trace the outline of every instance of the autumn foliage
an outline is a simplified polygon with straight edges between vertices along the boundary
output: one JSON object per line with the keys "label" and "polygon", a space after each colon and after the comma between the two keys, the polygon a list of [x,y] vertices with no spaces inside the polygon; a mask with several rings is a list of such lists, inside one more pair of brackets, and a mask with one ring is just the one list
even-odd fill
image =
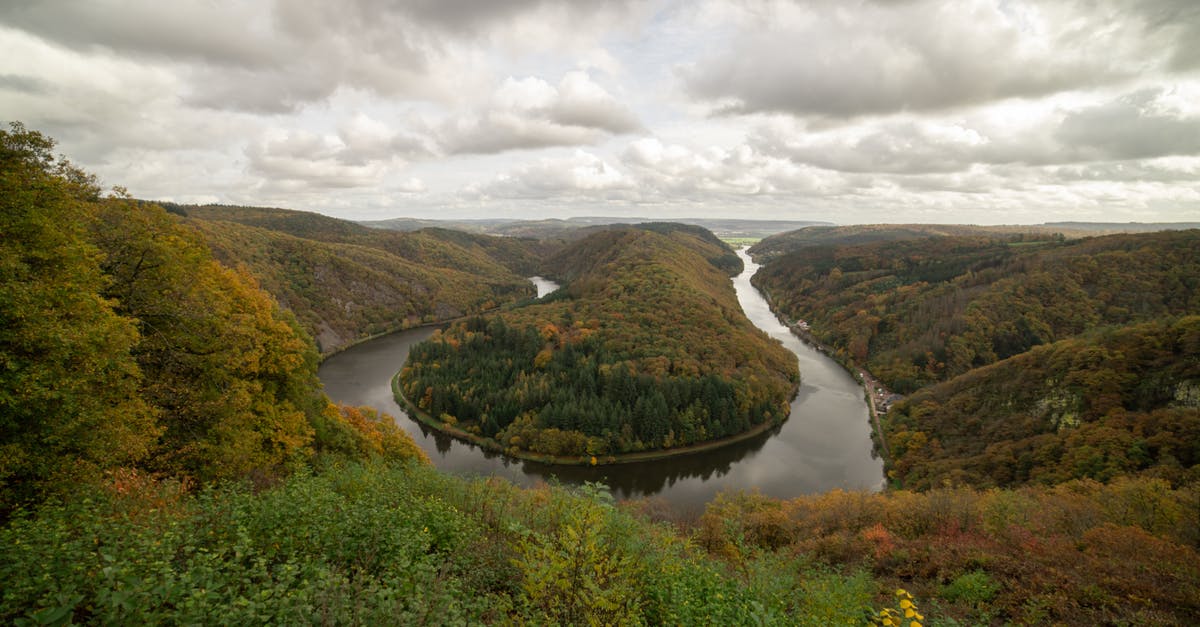
{"label": "autumn foliage", "polygon": [[655,226],[602,231],[573,244],[550,263],[569,284],[546,302],[459,323],[413,348],[398,380],[404,397],[420,411],[456,427],[491,440],[499,448],[513,452],[528,451],[556,456],[603,456],[685,446],[739,434],[756,426],[781,423],[797,384],[795,357],[755,328],[741,312],[727,274],[719,267],[732,253],[721,244],[698,237],[690,228],[675,231]]}
{"label": "autumn foliage", "polygon": [[378,426],[379,419],[330,418],[316,375],[317,352],[292,315],[281,309],[244,268],[229,268],[218,263],[202,239],[161,207],[120,197],[102,197],[94,178],[50,154],[54,142],[17,124],[0,134],[0,331],[0,510],[40,500],[124,467],[201,481],[283,476],[308,464],[315,454],[336,449],[320,436],[334,432],[327,426],[340,421],[365,442],[345,449],[392,451],[403,448],[396,434]]}
{"label": "autumn foliage", "polygon": [[1106,485],[1091,480],[1073,481],[1050,488],[1031,487],[1013,490],[938,489],[922,493],[899,491],[876,494],[839,491],[782,501],[745,493],[720,495],[707,509],[697,527],[697,540],[710,551],[735,564],[749,563],[764,551],[843,569],[865,569],[887,587],[901,587],[923,600],[922,612],[983,624],[1193,624],[1200,616],[1200,511],[1196,484],[1178,490],[1159,479],[1121,479]]}

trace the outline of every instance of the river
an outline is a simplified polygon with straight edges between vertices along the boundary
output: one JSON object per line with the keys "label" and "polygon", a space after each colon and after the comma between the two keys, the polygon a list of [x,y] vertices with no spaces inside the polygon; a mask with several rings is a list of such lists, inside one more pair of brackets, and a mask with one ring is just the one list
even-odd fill
{"label": "river", "polygon": [[[782,426],[760,436],[710,452],[640,463],[598,467],[555,466],[513,459],[450,438],[408,418],[393,399],[389,381],[405,361],[410,347],[432,335],[433,328],[414,329],[375,339],[332,356],[322,364],[318,373],[328,395],[336,402],[354,405],[367,405],[397,417],[398,422],[428,454],[438,468],[455,474],[503,476],[522,486],[553,478],[569,485],[596,480],[609,485],[618,498],[659,497],[679,511],[696,511],[722,490],[758,490],[766,495],[782,498],[827,491],[835,488],[877,490],[883,486],[882,463],[872,452],[868,411],[861,387],[840,365],[803,343],[775,318],[764,298],[751,285],[749,279],[758,268],[743,250],[739,252],[746,270],[732,281],[747,318],[798,355],[803,384],[792,404],[790,417]],[[551,282],[534,276],[539,298],[557,287]]]}

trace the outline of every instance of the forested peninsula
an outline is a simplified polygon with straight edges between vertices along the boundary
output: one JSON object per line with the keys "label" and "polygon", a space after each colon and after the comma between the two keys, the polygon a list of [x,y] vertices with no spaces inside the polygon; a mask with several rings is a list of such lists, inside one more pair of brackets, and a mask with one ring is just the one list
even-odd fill
{"label": "forested peninsula", "polygon": [[696,445],[719,443],[778,424],[786,418],[799,381],[795,357],[752,325],[742,312],[728,277],[742,266],[730,249],[705,230],[681,225],[651,224],[604,230],[572,243],[544,264],[567,284],[547,301],[456,324],[413,349],[397,380],[400,398],[440,428],[510,454],[569,463],[611,463],[633,453],[637,459],[695,450]]}

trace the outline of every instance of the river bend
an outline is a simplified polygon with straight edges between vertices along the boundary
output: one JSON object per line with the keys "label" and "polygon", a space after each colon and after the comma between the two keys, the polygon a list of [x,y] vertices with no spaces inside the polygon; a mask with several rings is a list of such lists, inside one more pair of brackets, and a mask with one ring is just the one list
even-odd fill
{"label": "river bend", "polygon": [[[799,340],[774,316],[764,298],[749,282],[757,267],[743,250],[739,252],[746,270],[733,280],[739,301],[750,320],[798,356],[803,382],[792,404],[790,417],[781,427],[751,439],[710,452],[638,463],[595,467],[549,465],[513,459],[450,438],[409,418],[393,399],[390,381],[406,359],[410,347],[432,335],[433,328],[414,329],[377,338],[332,356],[322,364],[318,373],[328,395],[337,403],[370,406],[397,417],[398,424],[428,453],[437,468],[456,474],[502,476],[524,486],[554,477],[564,483],[605,482],[619,498],[658,497],[679,510],[697,510],[723,490],[758,490],[768,496],[786,498],[838,488],[878,490],[883,484],[882,463],[872,452],[868,412],[861,387],[840,365]],[[558,287],[541,277],[533,277],[540,298]]]}

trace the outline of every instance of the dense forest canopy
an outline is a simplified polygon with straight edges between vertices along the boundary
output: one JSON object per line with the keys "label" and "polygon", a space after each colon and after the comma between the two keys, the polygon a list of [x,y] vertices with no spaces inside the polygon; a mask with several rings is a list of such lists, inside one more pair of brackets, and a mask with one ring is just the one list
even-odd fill
{"label": "dense forest canopy", "polygon": [[919,391],[890,411],[885,432],[891,451],[893,476],[913,488],[930,488],[947,482],[1005,486],[1034,482],[1052,485],[1080,477],[1108,481],[1117,477],[1144,473],[1166,479],[1177,485],[1200,478],[1200,316],[1189,316],[1120,327],[1109,327],[1032,349],[1025,353]]}
{"label": "dense forest canopy", "polygon": [[679,447],[743,433],[753,427],[783,421],[798,381],[794,356],[753,327],[741,311],[727,274],[741,265],[731,251],[703,229],[657,224],[634,228],[609,228],[572,244],[546,264],[569,283],[546,302],[458,324],[412,350],[398,381],[406,398],[422,412],[487,439],[506,450],[561,456],[600,456]]}
{"label": "dense forest canopy", "polygon": [[841,359],[866,367],[894,390],[913,397],[895,406],[884,422],[884,435],[890,449],[889,476],[909,487],[928,488],[950,481],[984,486],[1058,482],[1083,477],[1107,480],[1127,474],[1150,473],[1178,484],[1195,479],[1200,408],[1192,397],[1200,375],[1194,331],[1200,308],[1200,231],[1185,230],[1079,239],[1012,237],[946,237],[802,248],[768,263],[754,279],[785,315],[807,321],[814,336],[833,347]]}
{"label": "dense forest canopy", "polygon": [[1200,230],[1100,237],[1068,241],[966,237],[942,237],[847,246],[822,246],[798,250],[769,263],[755,276],[754,283],[769,294],[783,315],[808,321],[817,337],[843,351],[844,355],[865,366],[896,391],[904,393],[1026,351],[1034,346],[1063,339],[1099,326],[1152,320],[1160,317],[1200,312]]}

